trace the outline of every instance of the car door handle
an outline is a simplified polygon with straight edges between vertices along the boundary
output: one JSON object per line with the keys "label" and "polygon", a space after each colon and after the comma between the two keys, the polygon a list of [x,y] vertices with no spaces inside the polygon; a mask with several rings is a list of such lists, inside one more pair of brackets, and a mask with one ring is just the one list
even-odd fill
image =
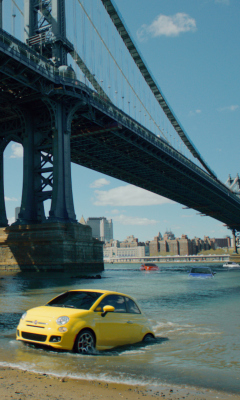
{"label": "car door handle", "polygon": [[127,324],[133,324],[135,322],[131,321],[127,321]]}

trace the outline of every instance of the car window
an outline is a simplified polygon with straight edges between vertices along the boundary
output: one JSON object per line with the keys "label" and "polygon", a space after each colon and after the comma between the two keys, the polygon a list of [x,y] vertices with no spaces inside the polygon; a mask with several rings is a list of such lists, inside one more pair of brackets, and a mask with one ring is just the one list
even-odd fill
{"label": "car window", "polygon": [[131,299],[127,297],[125,297],[126,304],[127,308],[127,312],[130,313],[135,314],[139,314],[141,313],[136,303]]}
{"label": "car window", "polygon": [[97,308],[97,310],[100,306],[103,312],[103,307],[107,305],[113,306],[115,308],[115,312],[118,313],[127,313],[125,301],[123,296],[117,295],[108,295],[101,301]]}
{"label": "car window", "polygon": [[191,273],[202,274],[210,274],[212,273],[210,269],[206,268],[192,268]]}
{"label": "car window", "polygon": [[74,291],[70,291],[62,294],[56,298],[50,301],[47,305],[50,306],[60,307],[73,308],[88,310],[89,310],[96,301],[102,294],[103,293],[92,292]]}

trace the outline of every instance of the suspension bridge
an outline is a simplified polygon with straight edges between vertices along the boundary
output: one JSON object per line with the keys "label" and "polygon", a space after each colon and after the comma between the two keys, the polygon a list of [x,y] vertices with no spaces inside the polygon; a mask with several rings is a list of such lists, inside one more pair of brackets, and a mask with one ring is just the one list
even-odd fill
{"label": "suspension bridge", "polygon": [[[22,266],[49,266],[51,256],[55,257],[54,265],[83,266],[95,264],[97,270],[102,268],[102,245],[93,240],[87,227],[80,227],[75,216],[71,182],[71,161],[166,197],[196,210],[202,215],[208,215],[222,222],[232,230],[234,237],[240,229],[240,199],[233,190],[222,183],[203,158],[178,120],[132,39],[116,5],[110,0],[25,0],[0,1],[0,214],[2,263],[12,263]],[[9,227],[5,209],[3,171],[3,154],[6,147],[12,141],[22,144],[24,150],[22,199],[19,217],[15,224]],[[44,204],[47,199],[51,201],[50,215],[45,215]]]}

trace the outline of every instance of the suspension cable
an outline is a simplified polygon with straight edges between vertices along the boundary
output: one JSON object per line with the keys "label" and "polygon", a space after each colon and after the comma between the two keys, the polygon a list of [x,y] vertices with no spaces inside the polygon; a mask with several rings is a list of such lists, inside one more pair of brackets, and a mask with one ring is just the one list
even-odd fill
{"label": "suspension cable", "polygon": [[115,5],[113,5],[113,0],[101,0],[105,8],[116,28],[124,43],[132,57],[135,63],[138,67],[141,73],[151,90],[163,111],[179,136],[188,148],[194,157],[197,158],[202,165],[208,172],[213,178],[217,178],[216,174],[214,173],[202,157],[201,155],[177,120],[175,116],[164,97],[158,85],[155,81],[140,53],[136,47],[127,30],[123,21],[123,19],[120,15],[120,13]]}
{"label": "suspension cable", "polygon": [[15,0],[12,0],[12,1],[18,10],[21,14],[23,17],[24,15],[24,14],[18,5]]}

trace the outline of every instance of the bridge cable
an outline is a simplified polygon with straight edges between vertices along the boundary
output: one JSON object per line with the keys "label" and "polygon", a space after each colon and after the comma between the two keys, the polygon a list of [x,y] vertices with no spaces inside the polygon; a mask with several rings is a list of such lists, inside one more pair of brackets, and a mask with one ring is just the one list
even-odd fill
{"label": "bridge cable", "polygon": [[12,4],[13,2],[14,4],[18,10],[21,14],[23,17],[24,15],[24,14],[18,5],[15,0],[12,0]]}
{"label": "bridge cable", "polygon": [[126,28],[121,15],[117,7],[113,4],[112,0],[101,0],[104,6],[115,26],[134,61],[151,90],[155,97],[161,107],[174,128],[182,140],[188,148],[195,158],[197,158],[204,167],[209,173],[212,177],[217,178],[216,174],[214,173],[204,160],[176,118],[166,101],[158,85],[155,81],[152,75],[146,65],[140,53],[137,49]]}
{"label": "bridge cable", "polygon": [[[92,25],[95,31],[99,37],[102,43],[117,66],[121,73],[124,78],[131,88],[131,89],[144,109],[147,113],[152,119],[154,123],[157,127],[158,129],[167,141],[169,144],[169,141],[160,128],[157,124],[155,120],[154,120],[142,101],[131,84],[116,60],[115,59],[112,53],[109,49],[99,32],[98,30],[91,19],[85,8],[81,2],[81,0],[78,0],[78,2],[82,8],[87,17]],[[107,96],[105,93],[105,97]]]}

